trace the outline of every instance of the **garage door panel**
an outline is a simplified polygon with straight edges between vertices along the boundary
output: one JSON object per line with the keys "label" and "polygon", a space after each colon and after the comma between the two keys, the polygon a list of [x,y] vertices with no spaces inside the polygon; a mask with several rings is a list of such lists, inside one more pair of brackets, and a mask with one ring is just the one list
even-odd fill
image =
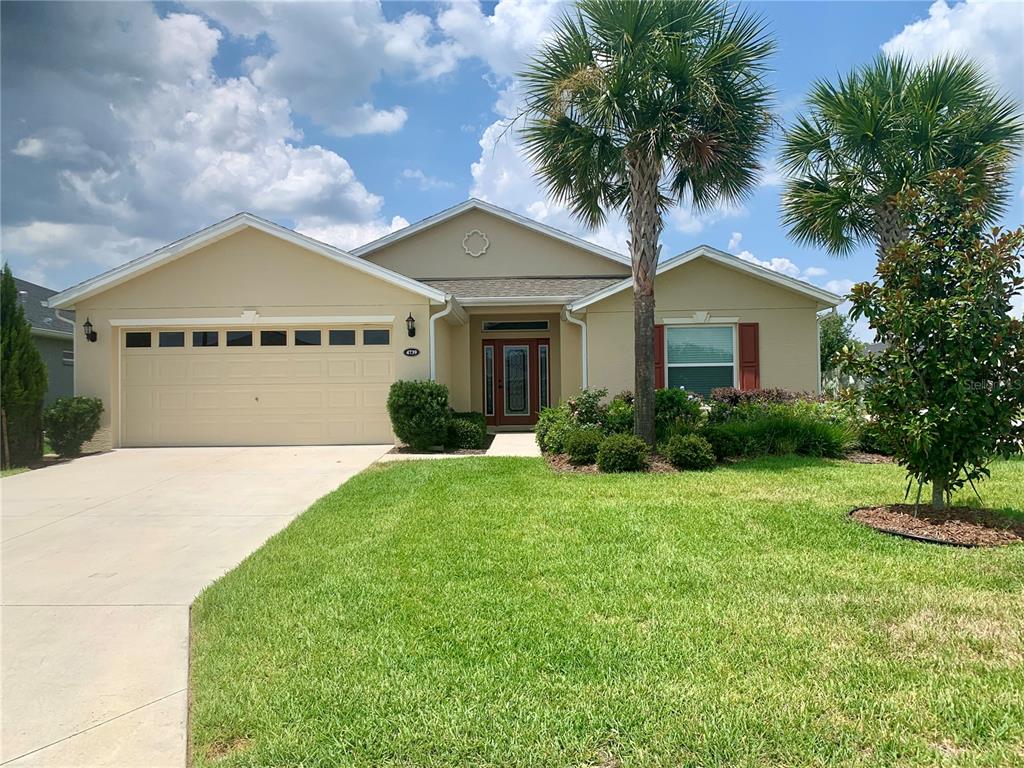
{"label": "garage door panel", "polygon": [[129,446],[168,445],[254,445],[386,443],[393,439],[385,404],[394,369],[392,352],[358,347],[308,349],[289,347],[222,348],[147,348],[122,350],[122,444]]}

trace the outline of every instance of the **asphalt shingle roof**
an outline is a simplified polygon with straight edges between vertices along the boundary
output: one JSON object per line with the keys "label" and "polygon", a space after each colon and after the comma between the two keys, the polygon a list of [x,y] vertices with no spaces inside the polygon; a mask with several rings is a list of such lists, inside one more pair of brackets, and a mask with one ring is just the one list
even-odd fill
{"label": "asphalt shingle roof", "polygon": [[420,281],[451,294],[457,299],[475,298],[550,297],[579,298],[611,285],[622,281],[624,277],[583,277],[551,278],[516,277],[508,278],[425,279]]}
{"label": "asphalt shingle roof", "polygon": [[[55,310],[51,309],[45,305],[46,300],[59,292],[18,278],[14,278],[19,299],[23,306],[26,318],[33,329],[53,331],[72,335],[73,331],[72,327],[57,316]],[[69,320],[74,320],[74,312],[65,311],[63,316]]]}

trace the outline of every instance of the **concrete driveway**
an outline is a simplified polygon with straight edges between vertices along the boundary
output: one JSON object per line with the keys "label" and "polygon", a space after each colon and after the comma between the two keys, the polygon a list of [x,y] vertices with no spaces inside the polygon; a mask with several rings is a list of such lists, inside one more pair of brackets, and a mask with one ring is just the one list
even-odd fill
{"label": "concrete driveway", "polygon": [[2,576],[2,676],[0,764],[14,766],[184,766],[188,606],[204,587],[228,571],[317,499],[382,456],[391,446],[142,449],[118,450],[0,480]]}

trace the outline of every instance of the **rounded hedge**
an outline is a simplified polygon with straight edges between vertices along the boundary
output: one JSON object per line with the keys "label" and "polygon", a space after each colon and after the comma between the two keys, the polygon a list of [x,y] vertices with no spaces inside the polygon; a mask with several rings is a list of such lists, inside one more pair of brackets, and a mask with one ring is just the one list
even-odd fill
{"label": "rounded hedge", "polygon": [[475,418],[469,418],[459,415],[454,415],[449,422],[445,447],[454,450],[483,449],[486,439],[486,424]]}
{"label": "rounded hedge", "polygon": [[607,437],[601,444],[597,454],[597,465],[600,470],[607,473],[646,471],[649,466],[649,447],[641,438],[630,434],[616,434]]}
{"label": "rounded hedge", "polygon": [[447,387],[435,381],[395,381],[391,386],[387,402],[387,408],[395,435],[403,442],[415,450],[424,451],[436,446],[445,445],[450,417]]}
{"label": "rounded hedge", "polygon": [[568,455],[570,463],[577,466],[593,464],[597,459],[598,451],[605,437],[600,428],[593,426],[576,428],[568,433],[564,441],[564,451]]}
{"label": "rounded hedge", "polygon": [[714,449],[708,440],[700,435],[692,434],[685,435],[674,435],[666,442],[661,451],[665,458],[676,468],[682,470],[705,470],[713,468],[716,462],[716,457]]}
{"label": "rounded hedge", "polygon": [[102,401],[97,398],[77,396],[68,398],[59,398],[44,410],[42,417],[43,426],[50,444],[56,453],[61,456],[77,456],[81,451],[82,445],[94,436],[100,425],[100,416],[103,410]]}

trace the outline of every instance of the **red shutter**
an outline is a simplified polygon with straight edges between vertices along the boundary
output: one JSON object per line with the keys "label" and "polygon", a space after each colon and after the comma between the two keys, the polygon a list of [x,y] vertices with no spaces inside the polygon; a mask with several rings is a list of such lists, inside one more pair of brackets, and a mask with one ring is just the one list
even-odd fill
{"label": "red shutter", "polygon": [[757,323],[740,323],[738,328],[739,336],[739,390],[752,390],[760,388],[759,363],[759,327]]}
{"label": "red shutter", "polygon": [[664,324],[655,324],[654,329],[654,367],[655,385],[656,389],[660,389],[665,388],[665,345]]}

